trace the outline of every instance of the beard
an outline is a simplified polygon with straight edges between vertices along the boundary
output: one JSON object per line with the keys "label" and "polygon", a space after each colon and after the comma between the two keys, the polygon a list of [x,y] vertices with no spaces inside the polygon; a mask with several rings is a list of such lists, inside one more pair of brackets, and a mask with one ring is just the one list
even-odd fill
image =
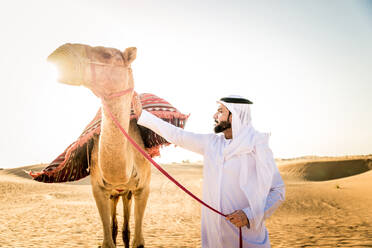
{"label": "beard", "polygon": [[[226,121],[222,121],[216,125],[214,128],[214,132],[216,133],[220,133],[230,128],[231,128],[231,123]],[[217,121],[215,122],[217,123]]]}

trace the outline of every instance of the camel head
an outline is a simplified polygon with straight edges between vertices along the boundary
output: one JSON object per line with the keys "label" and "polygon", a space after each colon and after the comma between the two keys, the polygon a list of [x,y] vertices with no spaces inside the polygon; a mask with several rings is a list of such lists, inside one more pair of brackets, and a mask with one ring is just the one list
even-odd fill
{"label": "camel head", "polygon": [[53,53],[49,55],[47,60],[55,64],[59,72],[59,76],[58,81],[65,84],[74,85],[78,86],[82,85],[93,91],[97,96],[108,95],[130,88],[134,87],[133,77],[131,69],[131,64],[136,57],[137,48],[133,47],[129,47],[123,52],[115,48],[97,47],[93,47],[81,44],[73,44],[67,43],[56,49]]}

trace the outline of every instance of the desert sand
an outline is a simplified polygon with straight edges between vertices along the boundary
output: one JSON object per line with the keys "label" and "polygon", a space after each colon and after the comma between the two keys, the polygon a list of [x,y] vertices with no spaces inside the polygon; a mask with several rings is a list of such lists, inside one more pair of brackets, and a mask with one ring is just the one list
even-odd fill
{"label": "desert sand", "polygon": [[[278,160],[278,165],[286,185],[286,200],[267,222],[272,247],[372,247],[372,156],[360,156],[344,158],[304,158],[288,160]],[[90,188],[89,178],[70,183],[48,184],[33,181],[22,170],[40,170],[46,165],[35,165],[17,168],[0,170],[0,247],[99,247],[103,237],[101,223]],[[144,232],[146,247],[200,247],[200,205],[179,189],[153,167],[152,173],[151,192],[145,215]],[[202,184],[202,164],[164,164],[164,168],[194,193],[200,196]],[[118,218],[120,230],[122,222],[122,206],[119,202]],[[120,231],[118,237],[118,247],[123,247]],[[130,224],[133,231],[133,217]]]}

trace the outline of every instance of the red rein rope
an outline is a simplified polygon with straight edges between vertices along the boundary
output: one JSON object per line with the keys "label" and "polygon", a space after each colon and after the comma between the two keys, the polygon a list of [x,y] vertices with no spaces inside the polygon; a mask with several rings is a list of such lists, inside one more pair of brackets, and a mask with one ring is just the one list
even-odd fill
{"label": "red rein rope", "polygon": [[[121,131],[131,144],[148,160],[164,175],[191,197],[206,207],[218,214],[225,217],[228,216],[224,214],[210,206],[204,202],[188,190],[169,174],[158,164],[135,142],[123,128],[115,117],[110,110],[108,106],[105,102],[106,101],[102,101],[105,109],[106,109],[111,118],[115,124]],[[239,229],[239,247],[242,248],[242,235],[241,226]],[[129,90],[124,91],[127,93],[128,91]],[[120,95],[124,95],[122,94],[120,93]]]}
{"label": "red rein rope", "polygon": [[179,187],[185,192],[200,203],[204,205],[204,206],[221,215],[225,217],[226,217],[226,215],[213,208],[205,203],[183,186],[175,179],[170,175],[159,165],[136,143],[122,127],[118,121],[114,116],[110,110],[105,102],[103,102],[105,108],[117,127],[119,128],[124,135],[135,148],[148,160],[163,174]]}

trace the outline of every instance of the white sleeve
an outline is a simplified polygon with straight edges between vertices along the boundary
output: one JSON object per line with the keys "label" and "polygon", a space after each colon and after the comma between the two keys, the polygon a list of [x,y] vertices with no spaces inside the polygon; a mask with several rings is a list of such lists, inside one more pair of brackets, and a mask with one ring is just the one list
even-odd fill
{"label": "white sleeve", "polygon": [[137,124],[145,127],[150,129],[167,140],[168,142],[179,146],[191,151],[204,155],[206,148],[213,134],[197,134],[183,130],[182,128],[179,128],[157,117],[150,113],[145,110],[143,110],[141,115],[137,122]]}
{"label": "white sleeve", "polygon": [[[272,186],[267,197],[265,206],[264,210],[264,214],[263,218],[264,220],[270,217],[277,208],[284,202],[285,198],[285,186],[280,174],[278,170],[277,170],[273,176],[272,185]],[[254,222],[254,217],[250,207],[249,207],[242,209],[243,211],[246,215],[249,221],[248,229]]]}
{"label": "white sleeve", "polygon": [[[285,198],[285,186],[273,157],[270,149],[267,149],[268,155],[269,156],[274,169],[273,174],[271,180],[271,185],[263,207],[263,215],[259,219],[252,211],[251,206],[250,206],[241,210],[246,214],[250,224],[248,228],[252,228],[255,229],[261,222],[270,217],[273,213],[281,204]],[[253,170],[247,173],[252,174],[256,172]]]}
{"label": "white sleeve", "polygon": [[270,217],[273,213],[285,199],[285,188],[284,183],[278,170],[274,173],[273,179],[273,183],[267,198],[264,213],[264,219],[266,219]]}

